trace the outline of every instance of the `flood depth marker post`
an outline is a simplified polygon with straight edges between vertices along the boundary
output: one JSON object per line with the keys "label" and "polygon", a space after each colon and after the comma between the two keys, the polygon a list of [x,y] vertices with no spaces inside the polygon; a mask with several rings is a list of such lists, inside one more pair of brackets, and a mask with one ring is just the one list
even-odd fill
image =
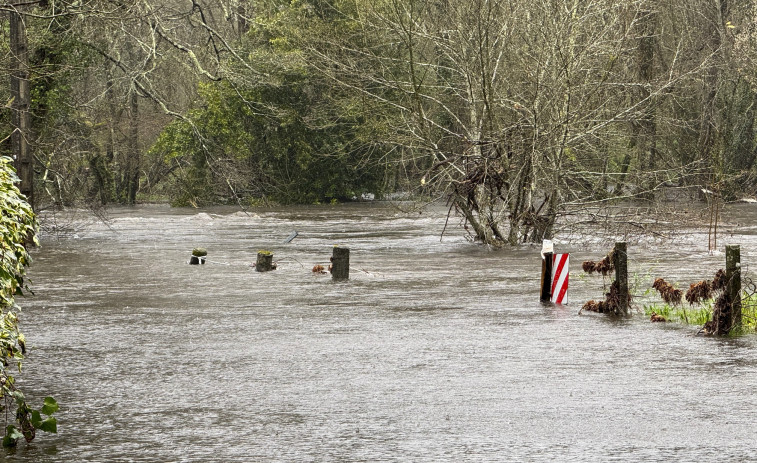
{"label": "flood depth marker post", "polygon": [[331,260],[332,266],[331,270],[332,280],[336,281],[349,279],[349,255],[350,253],[349,248],[345,248],[334,246]]}
{"label": "flood depth marker post", "polygon": [[742,319],[741,294],[741,276],[740,253],[740,245],[726,245],[726,277],[727,285],[726,290],[728,299],[731,303],[730,319],[727,325],[732,329],[740,326]]}
{"label": "flood depth marker post", "polygon": [[628,315],[629,311],[629,306],[628,301],[629,297],[627,259],[627,242],[616,242],[613,254],[614,264],[616,276],[616,281],[618,285],[618,295],[619,299],[618,314]]}

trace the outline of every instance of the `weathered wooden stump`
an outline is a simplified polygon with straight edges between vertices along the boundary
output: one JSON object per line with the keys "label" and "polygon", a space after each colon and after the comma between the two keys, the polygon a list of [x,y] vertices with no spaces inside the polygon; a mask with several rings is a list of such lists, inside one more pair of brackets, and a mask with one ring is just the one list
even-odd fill
{"label": "weathered wooden stump", "polygon": [[613,254],[615,273],[615,280],[617,285],[618,295],[618,307],[616,313],[618,315],[628,315],[629,311],[629,294],[628,281],[627,258],[627,242],[616,242]]}
{"label": "weathered wooden stump", "polygon": [[726,282],[727,280],[726,293],[731,305],[731,310],[729,311],[730,319],[727,324],[732,329],[740,327],[742,319],[741,294],[741,276],[740,253],[740,246],[736,245],[726,245]]}
{"label": "weathered wooden stump", "polygon": [[543,254],[541,281],[541,288],[540,301],[543,303],[549,303],[551,299],[552,277],[553,252],[547,252]]}
{"label": "weathered wooden stump", "polygon": [[333,253],[331,259],[332,266],[331,270],[332,276],[332,280],[336,281],[349,279],[349,248],[344,248],[336,246],[333,249]]}
{"label": "weathered wooden stump", "polygon": [[273,270],[273,254],[269,251],[262,251],[262,250],[257,253],[257,258],[255,267],[256,271],[261,272],[265,272]]}

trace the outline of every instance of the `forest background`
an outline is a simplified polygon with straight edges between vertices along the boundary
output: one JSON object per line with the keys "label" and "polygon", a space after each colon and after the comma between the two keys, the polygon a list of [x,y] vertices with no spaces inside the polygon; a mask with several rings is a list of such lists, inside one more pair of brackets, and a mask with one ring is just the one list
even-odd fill
{"label": "forest background", "polygon": [[342,202],[364,197],[444,199],[473,239],[492,244],[513,244],[552,237],[568,216],[572,225],[617,223],[644,228],[651,214],[660,214],[672,198],[703,202],[712,215],[720,203],[757,194],[757,129],[754,124],[757,77],[757,3],[753,0],[264,0],[4,0],[0,2],[0,74],[0,155],[14,157],[24,192],[37,209],[163,201],[182,207],[232,203],[244,207],[273,204]]}

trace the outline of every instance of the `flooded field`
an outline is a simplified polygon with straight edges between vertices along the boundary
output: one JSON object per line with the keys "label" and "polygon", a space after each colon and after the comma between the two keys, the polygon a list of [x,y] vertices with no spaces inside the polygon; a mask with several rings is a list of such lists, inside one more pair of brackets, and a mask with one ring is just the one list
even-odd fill
{"label": "flooded field", "polygon": [[[241,212],[237,209],[177,210],[159,206],[111,210],[106,224],[82,214],[56,217],[62,233],[46,232],[29,273],[35,296],[21,299],[23,324],[31,351],[20,380],[32,404],[51,394],[60,404],[58,435],[40,434],[33,443],[5,453],[6,461],[154,462],[455,461],[756,461],[757,335],[725,340],[696,336],[698,327],[651,323],[642,315],[616,321],[598,314],[578,314],[583,301],[603,297],[603,277],[580,275],[581,260],[601,258],[612,246],[601,240],[556,241],[556,251],[572,253],[569,304],[560,308],[539,304],[540,248],[531,245],[497,251],[466,241],[452,223],[441,241],[446,209],[403,212],[388,204],[354,204]],[[657,275],[682,285],[709,277],[725,264],[723,253],[708,254],[706,234],[690,232],[671,242],[644,241],[629,244],[629,267],[638,304],[654,297],[645,293]],[[745,277],[757,255],[757,206],[743,205],[729,209],[722,244],[740,244]],[[351,248],[351,280],[339,284],[310,271],[314,264],[327,264],[334,244]],[[258,274],[250,266],[260,249],[273,251],[278,270]],[[193,247],[205,247],[209,254],[206,266],[186,265]],[[300,235],[287,245],[282,243],[295,229]]]}

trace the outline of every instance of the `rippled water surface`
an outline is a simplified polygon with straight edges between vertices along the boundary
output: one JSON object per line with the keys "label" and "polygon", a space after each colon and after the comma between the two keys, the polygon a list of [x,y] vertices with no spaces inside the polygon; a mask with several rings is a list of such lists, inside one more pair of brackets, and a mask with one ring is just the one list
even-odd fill
{"label": "rippled water surface", "polygon": [[[6,461],[264,462],[349,461],[757,461],[757,343],[754,336],[722,340],[696,336],[697,327],[650,324],[642,314],[622,321],[578,311],[584,300],[602,297],[602,277],[580,277],[580,261],[603,257],[610,245],[590,240],[556,243],[557,251],[572,252],[571,303],[563,307],[544,307],[538,301],[540,258],[536,246],[494,251],[465,241],[453,222],[440,242],[446,210],[407,213],[387,205],[371,204],[242,212],[233,209],[179,210],[155,206],[110,211],[107,225],[80,214],[55,218],[68,233],[44,235],[30,274],[36,295],[21,300],[28,343],[33,346],[20,381],[33,402],[52,394],[61,405],[58,435],[40,435],[34,443],[4,454]],[[709,277],[723,265],[723,254],[708,255],[706,235],[689,233],[676,242],[647,242],[629,245],[630,271],[636,274],[638,303],[656,275],[684,284]],[[740,244],[746,275],[757,248],[756,209],[742,206],[729,212],[730,227],[723,231],[727,243]],[[327,264],[333,244],[351,248],[351,279],[343,284],[310,272],[315,263]],[[259,249],[272,250],[279,269],[259,274],[249,267]],[[186,265],[192,247],[207,247],[209,262],[202,266]],[[300,235],[289,244],[281,244],[294,229]]]}

